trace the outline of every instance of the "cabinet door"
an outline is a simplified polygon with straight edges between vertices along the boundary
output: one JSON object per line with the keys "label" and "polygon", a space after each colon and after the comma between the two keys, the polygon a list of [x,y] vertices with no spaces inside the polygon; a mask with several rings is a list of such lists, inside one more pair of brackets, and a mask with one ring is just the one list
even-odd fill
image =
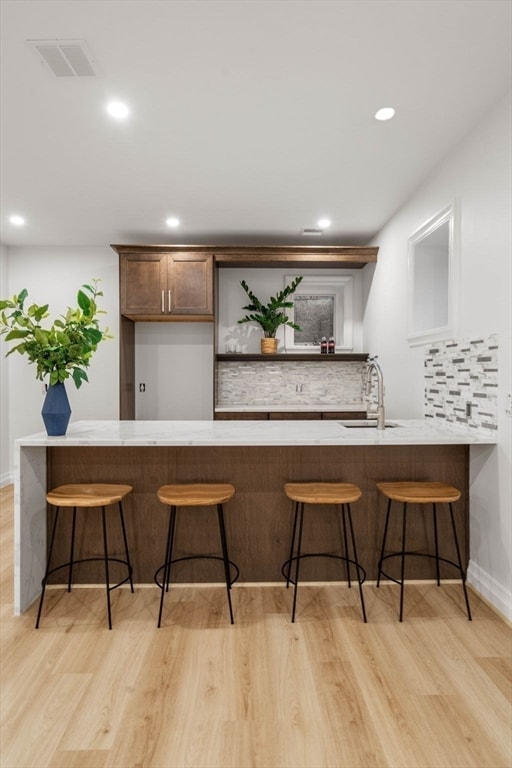
{"label": "cabinet door", "polygon": [[304,411],[290,412],[281,412],[269,412],[269,420],[321,420],[321,412],[308,412]]}
{"label": "cabinet door", "polygon": [[266,420],[268,419],[268,413],[264,412],[247,412],[243,411],[241,412],[215,412],[214,417],[215,420]]}
{"label": "cabinet door", "polygon": [[168,269],[167,276],[169,311],[171,315],[213,315],[213,255],[204,253],[169,253],[168,258]]}
{"label": "cabinet door", "polygon": [[327,412],[322,412],[322,419],[327,420],[337,420],[341,419],[346,420],[362,420],[367,418],[367,414],[366,411],[331,411]]}
{"label": "cabinet door", "polygon": [[151,316],[164,314],[166,310],[167,292],[167,277],[166,273],[167,259],[167,253],[127,253],[122,255],[120,264],[121,314],[128,316]]}

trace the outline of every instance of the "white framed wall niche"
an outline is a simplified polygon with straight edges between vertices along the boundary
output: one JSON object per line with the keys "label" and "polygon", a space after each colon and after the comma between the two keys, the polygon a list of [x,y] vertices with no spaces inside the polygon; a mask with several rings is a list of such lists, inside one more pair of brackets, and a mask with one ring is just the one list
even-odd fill
{"label": "white framed wall niche", "polygon": [[[354,351],[354,279],[352,275],[305,275],[292,297],[294,305],[289,311],[290,318],[301,327],[300,331],[289,326],[285,326],[285,349],[289,352],[318,352],[322,337],[335,339],[335,351],[344,352]],[[290,283],[294,276],[287,275],[284,280]]]}
{"label": "white framed wall niche", "polygon": [[459,275],[459,243],[458,230],[459,224],[458,205],[453,201],[416,230],[408,240],[408,327],[407,340],[410,346],[415,346],[452,338],[457,334]]}

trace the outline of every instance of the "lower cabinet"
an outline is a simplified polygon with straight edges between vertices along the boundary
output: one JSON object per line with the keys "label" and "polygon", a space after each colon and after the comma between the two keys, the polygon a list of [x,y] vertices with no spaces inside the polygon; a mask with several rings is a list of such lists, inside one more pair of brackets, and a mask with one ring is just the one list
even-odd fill
{"label": "lower cabinet", "polygon": [[267,420],[269,415],[265,412],[250,412],[242,411],[240,412],[216,412],[214,415],[214,420]]}
{"label": "lower cabinet", "polygon": [[324,411],[267,411],[269,412],[257,411],[252,412],[248,411],[221,411],[214,414],[214,420],[325,420],[333,420],[366,419],[366,411]]}
{"label": "lower cabinet", "polygon": [[366,419],[367,415],[366,411],[339,411],[337,412],[331,411],[322,413],[322,418],[328,420],[359,420]]}
{"label": "lower cabinet", "polygon": [[271,420],[321,420],[322,416],[322,412],[307,412],[303,411],[295,412],[291,412],[287,411],[283,412],[276,411],[278,412],[269,412],[267,417]]}

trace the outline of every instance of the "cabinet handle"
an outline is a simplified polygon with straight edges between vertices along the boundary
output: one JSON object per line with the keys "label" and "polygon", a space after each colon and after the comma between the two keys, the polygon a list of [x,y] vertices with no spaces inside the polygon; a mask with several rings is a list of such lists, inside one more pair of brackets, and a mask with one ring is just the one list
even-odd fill
{"label": "cabinet handle", "polygon": [[171,289],[169,289],[168,292],[168,310],[170,314],[172,310],[171,293]]}
{"label": "cabinet handle", "polygon": [[162,288],[161,295],[161,309],[162,313],[165,313],[165,302],[164,291]]}

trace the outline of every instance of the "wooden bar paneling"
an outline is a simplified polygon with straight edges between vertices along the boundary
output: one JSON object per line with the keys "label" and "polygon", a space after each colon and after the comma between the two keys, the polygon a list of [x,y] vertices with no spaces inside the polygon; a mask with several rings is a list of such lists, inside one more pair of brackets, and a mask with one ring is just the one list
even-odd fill
{"label": "wooden bar paneling", "polygon": [[[279,582],[281,566],[288,553],[292,505],[283,492],[284,482],[305,480],[346,481],[359,485],[363,492],[362,499],[352,507],[360,557],[371,579],[376,579],[376,568],[385,514],[385,502],[376,491],[376,482],[386,480],[436,480],[453,484],[462,491],[462,499],[454,506],[465,564],[468,560],[468,446],[424,446],[202,447],[98,447],[48,448],[48,488],[75,482],[119,482],[132,484],[135,492],[126,500],[125,511],[136,581],[140,583],[151,582],[156,568],[162,563],[168,517],[167,509],[157,500],[156,491],[161,484],[179,482],[232,482],[236,488],[236,496],[224,507],[231,558],[240,566],[240,581]],[[188,508],[182,512],[177,525],[176,556],[203,552],[218,553],[219,547],[215,509]],[[339,538],[338,523],[332,507],[309,507],[305,524],[304,551],[334,552]],[[408,549],[419,550],[431,543],[431,510],[411,507]],[[174,577],[179,581],[223,581],[220,564],[209,561],[197,561],[180,565]],[[301,575],[306,580],[329,580],[344,577],[336,560],[307,559]],[[85,514],[90,527],[86,536],[80,523],[79,538],[83,558],[101,550],[100,515],[89,509]],[[413,557],[407,565],[407,578],[434,578],[433,562]],[[76,569],[76,581],[99,583],[103,578],[101,564],[86,564]],[[443,556],[454,559],[448,516],[441,513],[439,528]],[[62,527],[56,545],[56,559],[67,561],[70,531]],[[109,535],[114,553],[121,554],[121,539],[113,528]],[[457,577],[451,569],[443,567],[443,578]],[[392,534],[399,531],[398,513],[392,527]]]}

